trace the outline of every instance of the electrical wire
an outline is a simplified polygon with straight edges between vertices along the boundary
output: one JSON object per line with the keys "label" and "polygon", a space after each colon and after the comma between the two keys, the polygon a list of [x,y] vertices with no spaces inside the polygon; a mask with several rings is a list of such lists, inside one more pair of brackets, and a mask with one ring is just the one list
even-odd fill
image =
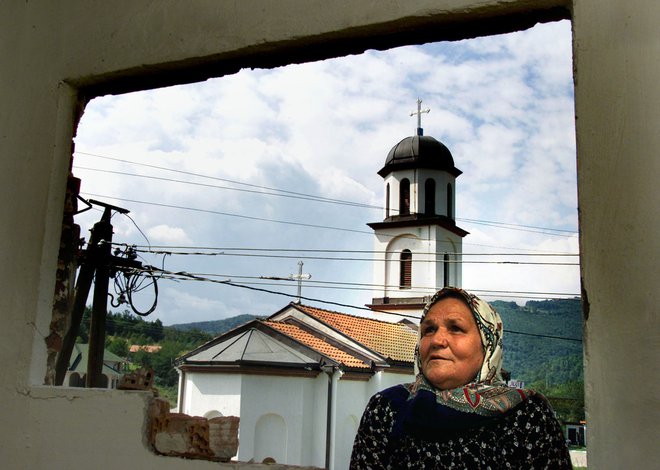
{"label": "electrical wire", "polygon": [[[536,299],[546,299],[551,298],[567,300],[579,300],[579,294],[575,293],[557,292],[521,291],[499,290],[471,288],[470,292],[481,293],[493,296],[502,297]],[[319,288],[340,290],[371,291],[382,288],[391,289],[399,289],[400,285],[386,285],[367,283],[358,283],[334,281],[326,281],[310,279],[303,282],[310,287]],[[215,278],[238,279],[248,280],[244,284],[272,285],[281,286],[281,283],[269,282],[249,282],[252,281],[270,281],[277,280],[286,283],[297,282],[297,279],[265,276],[255,276],[215,273],[185,273],[187,274],[210,279]],[[429,295],[434,293],[438,289],[413,286],[405,291],[409,293],[418,293],[421,295]]]}
{"label": "electrical wire", "polygon": [[361,203],[325,198],[318,196],[308,196],[297,193],[292,194],[271,192],[267,192],[267,190],[254,190],[215,185],[174,179],[141,174],[124,172],[113,170],[105,170],[79,166],[74,166],[74,169],[107,173],[140,178],[177,183],[195,186],[236,191],[264,195],[291,198],[295,199],[334,204],[343,205],[354,207],[376,209],[381,209],[380,207]]}
{"label": "electrical wire", "polygon": [[[161,170],[224,182],[249,187],[285,194],[307,198],[321,202],[331,202],[339,204],[352,205],[361,207],[383,209],[378,206],[371,206],[366,204],[314,195],[276,188],[253,184],[202,174],[192,172],[149,164],[142,163],[84,152],[76,151],[75,154],[85,155],[103,159]],[[78,168],[75,164],[73,168]],[[223,188],[226,189],[233,189],[231,188]]]}
{"label": "electrical wire", "polygon": [[[163,270],[161,273],[162,277],[166,277],[170,276],[177,277],[188,277],[196,281],[212,282],[234,287],[276,295],[329,305],[337,306],[372,312],[375,312],[371,308],[321,299],[295,295],[247,285],[235,283],[230,280],[219,281],[210,279],[184,272],[172,272]],[[549,339],[572,341],[581,343],[582,339],[524,332],[504,329],[504,331],[509,333]],[[378,313],[417,320],[420,320],[417,316],[394,312],[378,310]]]}
{"label": "electrical wire", "polygon": [[[381,262],[385,259],[377,259],[373,257],[366,258],[344,257],[311,256],[297,254],[287,255],[255,253],[228,253],[220,251],[208,252],[178,252],[170,250],[162,250],[154,249],[148,250],[140,249],[139,251],[143,253],[170,255],[201,256],[248,257],[286,259],[299,259],[314,260],[337,261],[350,261]],[[498,264],[521,265],[539,265],[562,266],[579,266],[579,263],[569,262],[549,262],[527,261],[506,261],[462,260],[450,259],[442,261],[451,264]],[[412,259],[412,263],[437,263],[438,259],[420,259],[417,257]],[[437,256],[449,253],[436,252],[438,253],[420,253],[419,255]],[[372,252],[375,253],[387,253],[385,252]]]}
{"label": "electrical wire", "polygon": [[[260,248],[238,247],[217,247],[195,246],[150,245],[148,245],[148,249],[163,250],[169,254],[189,254],[189,252],[176,253],[171,250],[205,250],[199,254],[203,254],[210,250],[219,252],[230,251],[257,251],[306,253],[310,252],[329,253],[351,253],[374,254],[385,254],[389,252],[378,250],[318,249],[301,249],[279,248]],[[579,256],[579,253],[467,253],[447,252],[443,251],[441,252],[427,252],[423,254],[437,255],[441,254],[469,256],[558,256],[562,257],[567,256]],[[138,249],[143,248],[145,245],[132,245]],[[193,252],[194,255],[199,253]]]}
{"label": "electrical wire", "polygon": [[[373,232],[329,226],[315,226],[311,224],[306,224],[294,222],[260,218],[222,212],[179,206],[169,205],[151,202],[127,199],[119,197],[84,192],[80,194],[85,194],[96,197],[120,200],[125,201],[148,205],[168,207],[183,210],[199,212],[204,212],[219,215],[249,219],[261,221],[271,222],[297,226],[302,226],[358,233],[373,236]],[[471,243],[464,243],[464,245],[501,249],[520,250],[520,248],[496,246],[490,245]],[[384,237],[395,238],[399,235],[381,234]],[[542,253],[544,251],[531,249]],[[447,244],[450,242],[442,242]]]}
{"label": "electrical wire", "polygon": [[[220,181],[255,188],[255,190],[251,190],[206,184],[182,180],[111,170],[107,170],[74,165],[74,168],[89,171],[103,172],[125,176],[151,179],[214,188],[254,193],[265,195],[280,196],[313,201],[337,204],[383,211],[384,207],[358,202],[331,198],[258,185],[181,170],[151,164],[147,164],[85,152],[77,151],[76,154],[84,155],[133,165],[140,166],[197,177]],[[574,230],[557,229],[544,227],[465,218],[456,218],[456,220],[499,228],[561,236],[575,236],[578,232]],[[396,212],[396,208],[389,209]]]}
{"label": "electrical wire", "polygon": [[[111,303],[115,308],[126,302],[131,308],[133,312],[140,316],[148,316],[156,310],[158,298],[158,291],[157,278],[151,269],[141,269],[118,267],[114,267],[114,289],[117,296],[117,301],[111,295]],[[153,286],[154,294],[154,299],[149,309],[143,311],[137,308],[134,295],[150,287]],[[122,257],[131,261],[135,260],[137,257],[136,251],[128,245],[124,251],[115,247],[114,254],[115,257]]]}
{"label": "electrical wire", "polygon": [[127,202],[150,205],[154,206],[212,214],[240,218],[250,220],[275,223],[289,225],[332,230],[373,235],[373,232],[368,231],[345,228],[322,225],[304,223],[278,220],[259,217],[249,216],[205,209],[194,208],[161,203],[150,202],[112,196],[89,193],[82,193],[90,196],[106,198]]}

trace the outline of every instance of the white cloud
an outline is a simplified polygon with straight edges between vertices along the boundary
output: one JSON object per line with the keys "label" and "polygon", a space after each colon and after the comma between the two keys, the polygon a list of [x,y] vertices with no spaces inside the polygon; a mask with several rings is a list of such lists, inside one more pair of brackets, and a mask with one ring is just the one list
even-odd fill
{"label": "white cloud", "polygon": [[152,227],[147,230],[147,234],[151,240],[155,243],[186,245],[192,243],[185,230],[179,227],[172,227],[166,224],[162,224]]}

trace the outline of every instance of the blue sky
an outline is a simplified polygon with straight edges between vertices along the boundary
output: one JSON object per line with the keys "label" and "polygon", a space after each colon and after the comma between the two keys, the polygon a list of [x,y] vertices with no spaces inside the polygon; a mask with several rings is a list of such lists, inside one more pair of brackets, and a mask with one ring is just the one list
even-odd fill
{"label": "blue sky", "polygon": [[[536,297],[579,294],[579,267],[541,264],[497,264],[492,261],[578,263],[577,256],[521,257],[515,254],[578,253],[574,123],[570,22],[539,25],[524,32],[471,40],[414,46],[268,70],[244,70],[236,74],[189,85],[94,99],[85,110],[75,142],[74,174],[82,179],[82,195],[130,209],[130,217],[114,216],[115,242],[168,247],[213,247],[214,256],[143,254],[142,263],[282,292],[295,295],[296,283],[258,280],[259,276],[285,277],[297,272],[299,259],[304,255],[304,271],[313,277],[303,288],[303,296],[359,306],[369,302],[373,292],[356,284],[372,284],[372,263],[367,260],[336,260],[319,258],[370,258],[369,254],[350,253],[346,250],[373,250],[373,238],[366,223],[383,220],[382,210],[364,206],[383,206],[383,181],[377,174],[392,146],[415,131],[416,120],[409,116],[420,96],[431,112],[423,116],[423,130],[447,145],[463,173],[456,182],[457,223],[471,233],[464,240],[463,253],[492,253],[466,259],[490,261],[463,265],[463,286],[488,299],[499,298],[524,302],[525,292],[540,292]],[[174,281],[160,280],[158,306],[151,319],[159,318],[166,324],[219,319],[244,313],[267,315],[286,305],[291,298],[206,282]],[[270,195],[265,187],[362,204],[357,206]],[[90,210],[76,217],[85,235],[101,214]],[[515,225],[510,229],[484,224],[485,220]],[[356,314],[365,314],[357,310],[307,302]],[[562,230],[549,233],[531,226]],[[302,250],[332,250],[313,254]],[[143,305],[150,304],[146,290]],[[290,257],[258,257],[265,254]]]}

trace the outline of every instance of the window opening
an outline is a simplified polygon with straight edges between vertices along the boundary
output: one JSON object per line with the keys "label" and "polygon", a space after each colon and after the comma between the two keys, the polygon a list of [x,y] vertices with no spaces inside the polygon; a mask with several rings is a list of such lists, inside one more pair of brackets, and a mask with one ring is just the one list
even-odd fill
{"label": "window opening", "polygon": [[412,284],[411,285],[412,275],[412,253],[409,249],[404,249],[400,255],[400,289],[410,289]]}
{"label": "window opening", "polygon": [[410,215],[410,183],[409,179],[405,178],[400,182],[400,192],[399,211],[399,215]]}
{"label": "window opening", "polygon": [[425,211],[426,215],[435,215],[435,192],[436,187],[435,180],[430,178],[425,181]]}
{"label": "window opening", "polygon": [[386,202],[385,213],[385,217],[389,219],[390,213],[390,185],[391,184],[387,183],[386,187],[385,204]]}
{"label": "window opening", "polygon": [[450,219],[454,219],[453,208],[453,189],[451,183],[447,183],[447,215]]}

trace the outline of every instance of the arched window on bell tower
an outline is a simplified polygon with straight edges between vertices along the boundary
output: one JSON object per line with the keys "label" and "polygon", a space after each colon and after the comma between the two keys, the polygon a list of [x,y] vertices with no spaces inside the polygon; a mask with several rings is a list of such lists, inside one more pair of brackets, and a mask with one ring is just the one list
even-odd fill
{"label": "arched window on bell tower", "polygon": [[451,183],[447,183],[447,217],[451,219],[455,218],[454,217],[453,212],[453,189]]}
{"label": "arched window on bell tower", "polygon": [[444,276],[443,282],[445,287],[450,285],[449,276],[449,256],[448,254],[444,254],[443,265],[443,278]]}
{"label": "arched window on bell tower", "polygon": [[403,178],[400,183],[399,198],[399,215],[410,215],[410,182],[407,178]]}
{"label": "arched window on bell tower", "polygon": [[387,183],[386,188],[386,198],[385,217],[389,219],[390,213],[390,185],[391,184]]}
{"label": "arched window on bell tower", "polygon": [[412,284],[411,285],[412,277],[412,253],[409,249],[405,249],[401,252],[400,259],[400,289],[410,289]]}
{"label": "arched window on bell tower", "polygon": [[435,179],[430,178],[425,181],[425,215],[435,215],[435,198],[436,188]]}

